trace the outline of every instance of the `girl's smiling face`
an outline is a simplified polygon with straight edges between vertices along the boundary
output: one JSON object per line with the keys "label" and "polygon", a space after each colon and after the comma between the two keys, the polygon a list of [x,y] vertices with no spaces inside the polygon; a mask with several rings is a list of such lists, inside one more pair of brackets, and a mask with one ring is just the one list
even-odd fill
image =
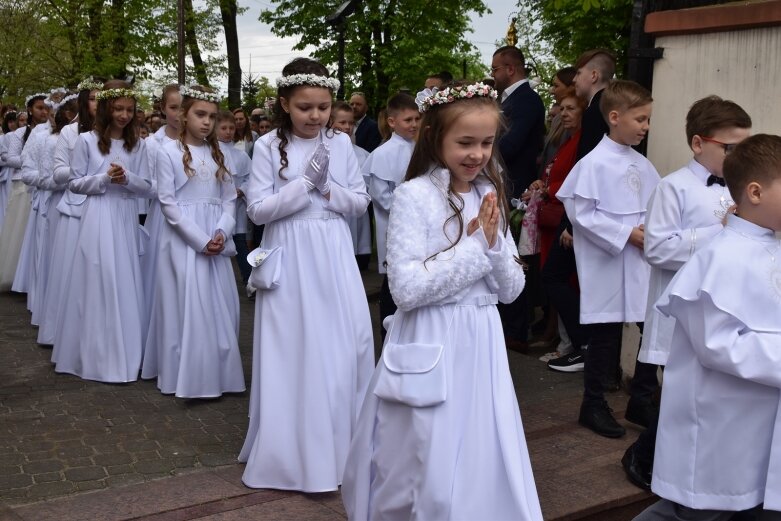
{"label": "girl's smiling face", "polygon": [[451,181],[454,191],[465,193],[470,190],[469,184],[476,178],[487,164],[491,158],[498,125],[498,116],[496,112],[484,107],[478,107],[462,113],[453,123],[442,138],[441,156],[451,175]]}

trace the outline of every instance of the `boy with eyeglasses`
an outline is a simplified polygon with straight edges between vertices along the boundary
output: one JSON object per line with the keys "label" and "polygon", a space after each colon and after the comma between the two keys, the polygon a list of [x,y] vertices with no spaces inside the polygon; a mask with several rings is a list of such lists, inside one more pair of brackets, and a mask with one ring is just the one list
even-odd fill
{"label": "boy with eyeglasses", "polygon": [[[712,238],[722,231],[728,215],[734,210],[734,204],[724,181],[723,167],[725,159],[735,146],[749,136],[752,123],[750,116],[736,103],[712,95],[694,102],[686,117],[686,137],[694,156],[687,165],[663,178],[650,199],[645,222],[644,252],[651,269],[644,333],[638,360],[644,363],[665,366],[670,352],[675,322],[673,318],[663,316],[654,306],[676,273],[693,254],[708,244]],[[634,404],[630,403],[626,416],[627,420],[648,428],[625,453],[622,463],[630,481],[642,488],[650,488],[656,433],[656,417],[641,412],[649,409],[646,404]]]}

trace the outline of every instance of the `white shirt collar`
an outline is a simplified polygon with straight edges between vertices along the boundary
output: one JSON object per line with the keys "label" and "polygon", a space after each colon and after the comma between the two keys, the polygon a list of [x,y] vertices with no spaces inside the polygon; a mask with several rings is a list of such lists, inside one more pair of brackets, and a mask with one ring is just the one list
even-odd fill
{"label": "white shirt collar", "polygon": [[356,135],[357,129],[361,123],[366,117],[366,113],[365,115],[355,122],[354,124],[352,133],[353,137]]}
{"label": "white shirt collar", "polygon": [[514,83],[506,88],[502,93],[501,102],[503,102],[519,87],[523,84],[528,83],[529,79],[523,79]]}

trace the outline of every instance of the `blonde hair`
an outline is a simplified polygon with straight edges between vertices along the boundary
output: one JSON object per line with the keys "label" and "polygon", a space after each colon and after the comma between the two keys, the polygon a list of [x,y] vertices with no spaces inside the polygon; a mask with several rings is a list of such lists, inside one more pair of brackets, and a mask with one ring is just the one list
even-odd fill
{"label": "blonde hair", "polygon": [[613,111],[623,111],[647,105],[653,102],[653,98],[648,90],[634,81],[624,80],[613,80],[603,91],[600,101],[600,111],[607,122],[609,113]]}

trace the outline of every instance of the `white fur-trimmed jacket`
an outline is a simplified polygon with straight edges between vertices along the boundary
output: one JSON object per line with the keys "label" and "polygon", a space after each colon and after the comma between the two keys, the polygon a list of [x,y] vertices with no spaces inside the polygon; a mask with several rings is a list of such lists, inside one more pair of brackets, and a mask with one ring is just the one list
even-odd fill
{"label": "white fur-trimmed jacket", "polygon": [[[459,302],[475,282],[485,277],[490,289],[497,294],[501,302],[512,302],[522,291],[525,281],[522,266],[515,261],[517,250],[508,230],[505,236],[500,235],[494,247],[490,249],[481,228],[470,237],[465,232],[454,248],[444,251],[458,235],[458,220],[453,218],[443,230],[443,225],[453,212],[447,201],[447,189],[450,179],[449,170],[438,167],[425,175],[403,183],[395,190],[390,213],[387,241],[387,270],[390,289],[395,303],[404,312],[421,306]],[[494,190],[487,178],[481,174],[474,183],[482,197]],[[477,216],[463,215],[465,223]]]}

